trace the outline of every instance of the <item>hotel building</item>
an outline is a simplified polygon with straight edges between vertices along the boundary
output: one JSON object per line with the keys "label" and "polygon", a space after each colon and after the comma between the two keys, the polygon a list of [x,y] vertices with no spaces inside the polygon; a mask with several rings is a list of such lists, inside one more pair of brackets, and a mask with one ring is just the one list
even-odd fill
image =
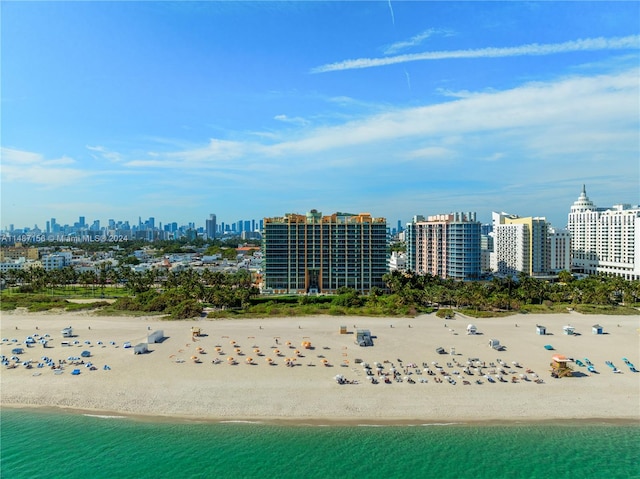
{"label": "hotel building", "polygon": [[586,194],[584,185],[581,194],[571,207],[568,217],[568,228],[571,234],[572,264],[572,272],[584,274],[608,274],[621,277],[628,280],[640,280],[640,233],[640,206],[632,206],[628,204],[615,205],[609,208],[596,207]]}
{"label": "hotel building", "polygon": [[481,268],[481,224],[477,222],[475,213],[457,213],[429,216],[426,220],[421,216],[416,216],[411,223],[407,224],[406,232],[407,255],[407,269],[418,274],[429,274],[443,278],[449,278],[459,280],[472,280],[480,278]]}
{"label": "hotel building", "polygon": [[499,275],[515,275],[519,272],[523,272],[531,276],[548,274],[550,270],[550,247],[548,235],[549,225],[544,217],[520,217],[503,213],[493,212],[492,217],[493,225],[494,251],[491,257],[491,269]]}
{"label": "hotel building", "polygon": [[334,293],[341,287],[353,288],[363,295],[369,293],[373,287],[385,288],[382,276],[388,272],[387,259],[387,226],[385,218],[374,218],[368,213],[355,214],[341,213],[325,216],[314,209],[305,215],[289,214],[282,217],[265,218],[263,230],[263,292],[304,294],[311,293]]}

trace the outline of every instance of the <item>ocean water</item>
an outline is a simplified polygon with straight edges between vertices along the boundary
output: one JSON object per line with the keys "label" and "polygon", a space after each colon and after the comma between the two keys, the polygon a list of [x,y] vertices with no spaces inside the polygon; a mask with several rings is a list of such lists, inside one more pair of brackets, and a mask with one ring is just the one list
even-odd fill
{"label": "ocean water", "polygon": [[24,410],[4,410],[1,414],[0,443],[0,476],[7,479],[65,478],[332,478],[546,478],[640,478],[640,425],[573,422],[553,425],[549,424],[370,426],[323,426],[228,423],[153,422],[126,418]]}

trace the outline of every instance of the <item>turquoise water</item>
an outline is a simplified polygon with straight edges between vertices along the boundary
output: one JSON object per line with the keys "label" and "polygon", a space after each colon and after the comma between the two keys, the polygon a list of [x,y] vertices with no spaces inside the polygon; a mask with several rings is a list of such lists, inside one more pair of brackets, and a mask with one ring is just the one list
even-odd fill
{"label": "turquoise water", "polygon": [[93,417],[74,414],[18,410],[4,410],[1,417],[1,477],[8,479],[66,478],[326,478],[582,478],[640,478],[640,426],[584,423],[548,424],[391,426],[288,426],[236,423],[175,423],[138,421],[126,418]]}

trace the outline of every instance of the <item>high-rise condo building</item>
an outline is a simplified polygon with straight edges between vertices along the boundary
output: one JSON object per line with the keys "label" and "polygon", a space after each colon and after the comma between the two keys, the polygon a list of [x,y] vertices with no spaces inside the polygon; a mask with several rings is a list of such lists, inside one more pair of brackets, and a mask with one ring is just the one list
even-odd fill
{"label": "high-rise condo building", "polygon": [[628,280],[640,280],[640,206],[634,206],[627,204],[620,204],[607,208],[596,207],[586,194],[586,189],[584,184],[579,198],[572,204],[568,218],[568,229],[571,233],[572,267],[573,272],[585,274],[596,274],[601,273],[619,276]]}
{"label": "high-rise condo building", "polygon": [[305,215],[287,214],[282,217],[264,218],[262,250],[263,258],[263,291],[277,293],[334,293],[341,287],[353,288],[362,294],[369,293],[373,287],[385,288],[382,277],[387,271],[387,227],[385,218],[374,218],[368,213],[355,214],[341,213],[325,216],[316,210],[312,210]]}
{"label": "high-rise condo building", "polygon": [[571,271],[571,236],[569,230],[561,229],[550,227],[549,229],[550,261],[550,272],[555,273],[562,271]]}
{"label": "high-rise condo building", "polygon": [[494,249],[491,257],[491,269],[495,272],[502,275],[513,275],[522,272],[532,276],[549,274],[550,268],[550,248],[548,235],[549,225],[544,217],[520,217],[503,213],[492,212]]}
{"label": "high-rise condo building", "polygon": [[457,213],[429,216],[426,221],[423,216],[416,216],[411,223],[408,223],[405,231],[407,248],[407,269],[418,274],[429,274],[443,278],[448,278],[460,280],[472,280],[480,278],[481,268],[481,224],[477,222],[475,213]]}

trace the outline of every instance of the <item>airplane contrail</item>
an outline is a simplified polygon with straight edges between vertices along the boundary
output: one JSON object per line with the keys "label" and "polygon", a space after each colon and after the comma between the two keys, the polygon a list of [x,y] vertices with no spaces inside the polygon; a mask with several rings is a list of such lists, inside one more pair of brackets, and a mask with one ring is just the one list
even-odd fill
{"label": "airplane contrail", "polygon": [[393,10],[391,2],[391,0],[388,0],[388,4],[391,15],[393,25],[395,26],[395,19]]}

